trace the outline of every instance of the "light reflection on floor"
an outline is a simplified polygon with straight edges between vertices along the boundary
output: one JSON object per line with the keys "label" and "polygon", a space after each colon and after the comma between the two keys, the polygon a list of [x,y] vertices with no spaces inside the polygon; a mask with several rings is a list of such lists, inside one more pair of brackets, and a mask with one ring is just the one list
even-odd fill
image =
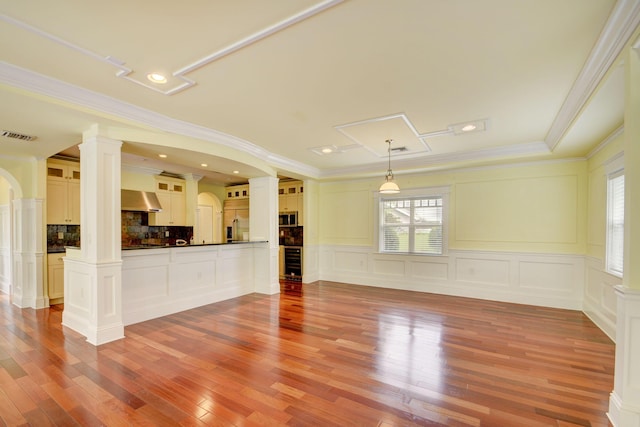
{"label": "light reflection on floor", "polygon": [[442,351],[441,342],[442,326],[438,323],[412,315],[408,317],[395,314],[379,314],[378,324],[379,334],[379,344],[376,371],[379,380],[390,384],[403,383],[397,385],[413,385],[439,391],[442,384],[443,371],[446,367],[446,361],[441,355]]}

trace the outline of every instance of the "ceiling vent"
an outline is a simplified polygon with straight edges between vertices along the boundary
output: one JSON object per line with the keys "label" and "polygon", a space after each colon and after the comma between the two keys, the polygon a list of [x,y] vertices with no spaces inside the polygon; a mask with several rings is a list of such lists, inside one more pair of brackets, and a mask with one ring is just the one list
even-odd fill
{"label": "ceiling vent", "polygon": [[394,153],[400,153],[408,151],[408,149],[406,146],[402,146],[400,147],[395,147],[391,148],[391,152]]}
{"label": "ceiling vent", "polygon": [[36,139],[38,137],[26,135],[10,131],[5,130],[1,130],[3,131],[0,131],[0,136],[7,138],[11,138],[20,140],[25,141],[32,141]]}

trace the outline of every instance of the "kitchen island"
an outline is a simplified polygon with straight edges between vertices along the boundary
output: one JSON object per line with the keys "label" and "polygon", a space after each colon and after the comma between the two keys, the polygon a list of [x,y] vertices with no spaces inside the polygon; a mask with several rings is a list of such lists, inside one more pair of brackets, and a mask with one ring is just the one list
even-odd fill
{"label": "kitchen island", "polygon": [[[153,246],[122,248],[121,282],[122,322],[125,326],[254,292],[265,282],[270,280],[264,269],[264,255],[269,249],[269,242],[246,242],[177,246]],[[67,248],[67,255],[65,259],[65,315],[71,322],[76,313],[80,316],[89,309],[86,297],[87,291],[86,285],[83,281],[82,265],[79,248]]]}

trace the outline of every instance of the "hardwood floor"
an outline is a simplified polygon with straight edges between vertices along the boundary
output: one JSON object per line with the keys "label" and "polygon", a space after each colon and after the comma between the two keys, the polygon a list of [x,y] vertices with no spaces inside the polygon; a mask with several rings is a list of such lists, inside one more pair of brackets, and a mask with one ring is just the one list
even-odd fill
{"label": "hardwood floor", "polygon": [[283,283],[280,296],[250,295],[126,327],[126,338],[97,348],[85,342],[84,338],[61,326],[61,306],[40,310],[20,310],[10,304],[6,295],[0,296],[0,425],[63,426],[77,425],[236,426],[266,425],[315,426],[607,426],[606,410],[613,385],[614,344],[580,312],[324,282],[311,284]]}

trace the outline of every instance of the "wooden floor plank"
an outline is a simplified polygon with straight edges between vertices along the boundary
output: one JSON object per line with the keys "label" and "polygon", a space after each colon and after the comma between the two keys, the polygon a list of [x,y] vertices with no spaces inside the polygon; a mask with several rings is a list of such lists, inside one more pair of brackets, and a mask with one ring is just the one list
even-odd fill
{"label": "wooden floor plank", "polygon": [[125,327],[126,338],[94,348],[80,335],[61,326],[62,305],[43,310],[17,309],[6,295],[0,295],[0,426],[28,425],[281,426],[458,426],[607,427],[608,398],[613,386],[615,346],[582,312],[326,282],[307,284],[285,282],[279,295],[249,295]]}

